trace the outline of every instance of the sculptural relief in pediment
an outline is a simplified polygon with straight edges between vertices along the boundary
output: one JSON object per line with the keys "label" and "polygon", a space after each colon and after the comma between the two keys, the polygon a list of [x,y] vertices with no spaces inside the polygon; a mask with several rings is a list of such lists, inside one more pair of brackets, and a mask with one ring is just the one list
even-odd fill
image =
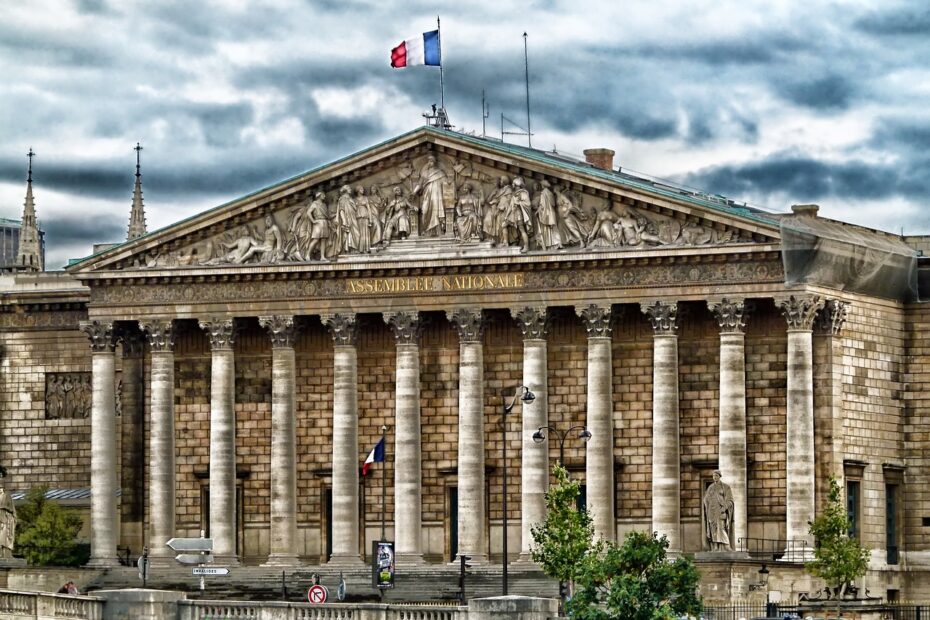
{"label": "sculptural relief in pediment", "polygon": [[204,239],[148,251],[134,263],[139,267],[171,267],[189,265],[233,265],[331,261],[347,256],[374,255],[410,257],[396,247],[427,244],[439,255],[453,246],[458,253],[472,251],[569,252],[575,250],[616,249],[667,246],[700,246],[752,240],[750,233],[744,236],[736,229],[659,212],[639,202],[612,200],[556,178],[507,173],[486,164],[441,153],[428,152],[399,162],[395,166],[374,172],[366,177],[329,181],[309,189],[289,204],[272,203],[258,208],[255,218],[216,232]]}

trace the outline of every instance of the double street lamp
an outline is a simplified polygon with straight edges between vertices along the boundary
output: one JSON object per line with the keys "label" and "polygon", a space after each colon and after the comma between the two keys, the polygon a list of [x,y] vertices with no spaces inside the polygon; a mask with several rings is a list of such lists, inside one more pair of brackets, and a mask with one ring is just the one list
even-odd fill
{"label": "double street lamp", "polygon": [[555,434],[559,441],[559,464],[564,466],[564,448],[566,440],[573,431],[579,430],[578,438],[587,443],[592,437],[591,432],[583,425],[575,425],[564,431],[561,431],[555,427],[551,426],[547,426],[541,427],[533,434],[532,438],[535,443],[541,443],[546,440],[546,430]]}
{"label": "double street lamp", "polygon": [[[503,407],[502,428],[502,495],[503,521],[502,542],[503,546],[502,579],[502,595],[508,595],[508,549],[507,478],[507,435],[506,416],[512,411],[518,400],[525,404],[530,404],[535,400],[535,396],[526,385],[521,385],[514,388],[505,389],[501,394]],[[507,399],[514,393],[508,405]]]}

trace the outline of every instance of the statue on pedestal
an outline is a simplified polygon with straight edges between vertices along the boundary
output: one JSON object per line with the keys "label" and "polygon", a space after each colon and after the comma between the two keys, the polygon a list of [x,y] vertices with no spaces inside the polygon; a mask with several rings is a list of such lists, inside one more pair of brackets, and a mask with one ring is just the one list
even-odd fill
{"label": "statue on pedestal", "polygon": [[706,537],[710,551],[732,551],[732,546],[730,540],[730,529],[733,522],[734,510],[734,502],[732,492],[729,486],[721,481],[721,474],[719,470],[714,470],[713,475],[714,482],[707,488],[703,500]]}
{"label": "statue on pedestal", "polygon": [[11,496],[2,485],[2,480],[6,475],[6,469],[0,465],[0,559],[8,559],[13,557],[13,551],[15,539],[15,531],[17,518],[14,504]]}

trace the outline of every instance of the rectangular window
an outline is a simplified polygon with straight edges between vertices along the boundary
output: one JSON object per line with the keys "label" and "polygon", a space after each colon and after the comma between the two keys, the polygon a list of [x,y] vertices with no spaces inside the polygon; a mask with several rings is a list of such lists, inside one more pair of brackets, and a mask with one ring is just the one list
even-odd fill
{"label": "rectangular window", "polygon": [[860,539],[860,481],[856,480],[848,480],[846,484],[846,507],[849,523],[849,538]]}
{"label": "rectangular window", "polygon": [[886,484],[885,488],[886,492],[886,549],[887,563],[890,565],[898,565],[898,553],[898,484]]}

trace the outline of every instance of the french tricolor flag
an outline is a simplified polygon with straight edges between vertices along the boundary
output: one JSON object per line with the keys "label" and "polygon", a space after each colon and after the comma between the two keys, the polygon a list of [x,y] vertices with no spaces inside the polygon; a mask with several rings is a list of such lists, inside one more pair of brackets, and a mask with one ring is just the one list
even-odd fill
{"label": "french tricolor flag", "polygon": [[396,68],[403,68],[416,65],[441,66],[440,34],[438,29],[433,31],[423,33],[422,36],[404,41],[391,50],[391,67]]}
{"label": "french tricolor flag", "polygon": [[385,440],[383,436],[371,451],[367,457],[362,467],[362,476],[366,476],[368,473],[372,464],[376,462],[384,462],[385,458]]}

